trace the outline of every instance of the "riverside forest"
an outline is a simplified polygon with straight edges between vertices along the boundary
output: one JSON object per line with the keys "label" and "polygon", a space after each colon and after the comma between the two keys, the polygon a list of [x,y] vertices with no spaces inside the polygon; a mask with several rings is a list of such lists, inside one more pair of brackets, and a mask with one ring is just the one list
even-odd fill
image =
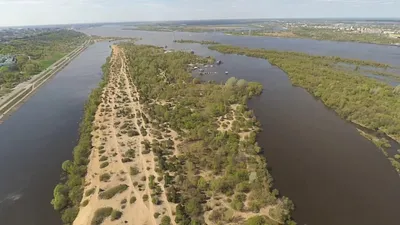
{"label": "riverside forest", "polygon": [[26,36],[22,38],[9,40],[9,41],[0,43],[0,55],[3,55],[15,57],[15,64],[0,67],[0,97],[9,92],[17,85],[22,82],[28,80],[33,76],[41,72],[60,59],[86,41],[86,36],[82,33],[71,30],[57,30],[53,31],[48,31]]}
{"label": "riverside forest", "polygon": [[164,48],[128,43],[122,43],[112,47],[112,54],[103,67],[104,77],[99,87],[93,91],[85,107],[85,114],[80,127],[80,137],[78,145],[74,149],[72,161],[65,161],[62,165],[64,179],[55,188],[52,203],[55,209],[61,213],[64,224],[86,224],[91,225],[124,223],[129,224],[157,224],[168,225],[173,224],[186,225],[193,224],[240,224],[247,225],[270,224],[296,224],[291,219],[292,203],[287,197],[278,197],[278,191],[272,188],[272,177],[266,169],[266,161],[260,154],[261,150],[256,141],[256,135],[260,129],[260,125],[253,113],[246,105],[248,99],[260,94],[262,90],[261,84],[232,77],[223,84],[202,81],[192,77],[190,65],[198,63],[215,63],[213,58],[204,58],[182,51],[164,53]]}
{"label": "riverside forest", "polygon": [[[319,99],[327,106],[336,111],[339,116],[365,128],[385,134],[400,143],[400,86],[394,87],[365,76],[360,69],[364,67],[379,69],[388,69],[392,66],[376,62],[325,56],[316,56],[303,53],[279,51],[262,49],[256,49],[244,48],[226,45],[213,45],[208,48],[214,50],[227,54],[236,54],[259,58],[267,59],[271,64],[279,67],[288,75],[293,85],[299,86],[305,89]],[[400,173],[400,154],[390,156],[385,152],[385,148],[391,147],[386,138],[380,139],[372,135],[366,135],[364,131],[360,133],[372,141],[382,149],[398,172]],[[350,69],[353,67],[343,66],[344,65],[353,65],[355,69]]]}

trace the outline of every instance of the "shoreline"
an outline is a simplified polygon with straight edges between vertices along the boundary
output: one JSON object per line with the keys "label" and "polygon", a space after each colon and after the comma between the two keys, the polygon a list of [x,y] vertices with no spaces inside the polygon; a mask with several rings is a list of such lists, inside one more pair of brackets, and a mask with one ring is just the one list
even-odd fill
{"label": "shoreline", "polygon": [[27,99],[46,82],[60,71],[88,47],[92,44],[90,39],[84,42],[83,44],[72,51],[40,73],[34,76],[29,80],[25,82],[25,86],[19,90],[15,90],[4,96],[2,96],[2,103],[0,106],[0,125],[2,120],[3,119],[11,114],[11,112],[15,111],[17,107]]}

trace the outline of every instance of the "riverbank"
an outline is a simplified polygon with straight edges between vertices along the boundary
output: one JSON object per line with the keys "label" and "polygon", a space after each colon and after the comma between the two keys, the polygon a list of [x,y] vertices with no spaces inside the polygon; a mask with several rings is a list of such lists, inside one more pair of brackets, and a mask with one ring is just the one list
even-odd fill
{"label": "riverbank", "polygon": [[331,29],[309,28],[298,28],[294,29],[276,32],[273,31],[253,30],[251,32],[229,31],[224,33],[229,35],[244,36],[242,35],[258,36],[267,37],[290,38],[294,38],[309,39],[329,41],[348,42],[365,43],[369,44],[388,45],[400,46],[400,39],[395,37],[390,37],[389,35],[381,34],[360,33],[352,32],[339,31]]}
{"label": "riverbank", "polygon": [[[225,85],[204,83],[192,78],[186,71],[188,64],[206,60],[189,53],[177,52],[165,54],[162,48],[126,44],[113,48],[113,54],[109,66],[109,80],[103,91],[94,120],[91,144],[92,148],[85,178],[85,187],[80,192],[80,209],[75,220],[74,225],[89,224],[116,223],[120,220],[132,224],[169,224],[206,222],[211,225],[223,221],[227,224],[249,221],[263,221],[273,224],[290,223],[291,202],[285,198],[278,198],[276,192],[271,190],[271,177],[265,169],[265,162],[259,155],[260,149],[255,141],[255,135],[258,130],[255,119],[251,112],[246,110],[245,101],[262,90],[259,84],[231,78]],[[64,186],[56,188],[54,203],[71,193],[70,178]],[[241,158],[234,166],[227,159]],[[78,205],[74,204],[72,212],[76,215]],[[62,168],[70,168],[71,163],[65,163]],[[168,73],[159,67],[166,64]],[[65,213],[68,209],[56,207]],[[165,79],[157,79],[159,75]]]}
{"label": "riverbank", "polygon": [[34,76],[28,81],[21,84],[15,88],[12,92],[1,98],[0,105],[0,121],[17,106],[25,100],[40,87],[54,75],[62,69],[67,65],[77,56],[87,48],[92,42],[91,40],[86,40],[83,44],[59,60],[43,71],[39,74]]}
{"label": "riverbank", "polygon": [[[215,45],[208,48],[224,53],[244,55],[251,57],[267,59],[270,63],[279,67],[287,74],[294,85],[302,87],[319,99],[327,106],[337,112],[339,116],[354,123],[366,128],[382,132],[400,143],[400,117],[399,113],[400,103],[398,89],[364,76],[357,71],[350,71],[337,68],[338,63],[344,63],[362,66],[383,67],[383,68],[391,66],[367,61],[343,59],[338,57],[331,57],[315,56],[302,53],[277,51],[272,50],[243,48],[225,45]],[[399,164],[393,161],[397,161],[393,155],[388,158],[399,173],[400,171]]]}

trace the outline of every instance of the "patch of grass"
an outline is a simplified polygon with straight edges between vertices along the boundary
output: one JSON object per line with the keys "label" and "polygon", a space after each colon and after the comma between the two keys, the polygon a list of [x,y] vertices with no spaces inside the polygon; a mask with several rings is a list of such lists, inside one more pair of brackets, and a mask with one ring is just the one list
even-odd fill
{"label": "patch of grass", "polygon": [[101,208],[97,209],[91,222],[91,225],[98,225],[102,224],[104,220],[112,214],[113,210],[113,208],[111,207],[103,207],[105,208]]}
{"label": "patch of grass", "polygon": [[109,199],[113,198],[116,194],[124,192],[129,186],[125,184],[120,184],[120,185],[113,187],[99,194],[100,199]]}

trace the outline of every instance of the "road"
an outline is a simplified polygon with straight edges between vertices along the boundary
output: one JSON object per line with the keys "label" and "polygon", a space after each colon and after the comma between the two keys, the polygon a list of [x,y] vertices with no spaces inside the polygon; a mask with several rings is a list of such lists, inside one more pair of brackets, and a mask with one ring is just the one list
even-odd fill
{"label": "road", "polygon": [[18,85],[13,89],[13,91],[4,96],[0,98],[0,119],[12,109],[38,88],[51,77],[70,62],[74,58],[78,55],[87,47],[91,44],[92,40],[88,40],[71,52],[44,70],[40,73],[34,76],[29,80]]}

